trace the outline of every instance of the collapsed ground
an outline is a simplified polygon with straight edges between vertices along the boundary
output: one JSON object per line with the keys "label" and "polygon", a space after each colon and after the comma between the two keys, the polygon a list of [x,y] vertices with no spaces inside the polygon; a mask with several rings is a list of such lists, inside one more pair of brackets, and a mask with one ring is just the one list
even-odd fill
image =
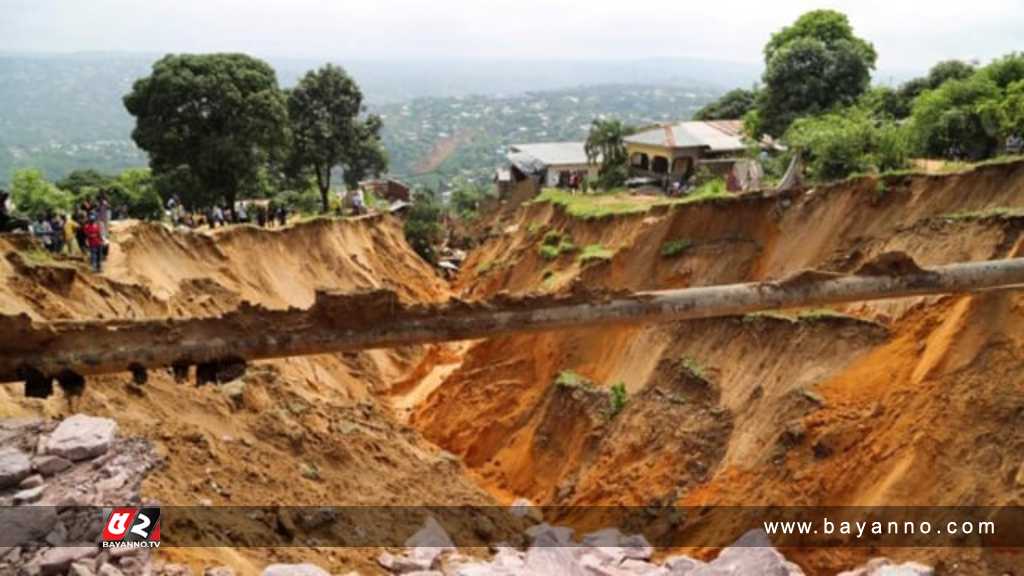
{"label": "collapsed ground", "polygon": [[[1024,493],[1024,370],[1023,296],[1015,291],[979,295],[915,298],[800,311],[630,328],[576,330],[478,341],[259,362],[242,380],[223,387],[183,385],[155,371],[144,388],[134,387],[127,374],[93,379],[77,410],[117,419],[123,433],[152,439],[166,460],[144,483],[143,495],[168,505],[225,504],[506,504],[521,496],[541,505],[1018,505]],[[781,196],[754,195],[667,206],[647,201],[567,199],[503,210],[476,227],[481,239],[454,284],[445,284],[404,242],[399,222],[386,217],[310,222],[275,232],[241,226],[212,233],[172,232],[159,225],[125,224],[116,229],[108,271],[92,276],[80,263],[47,260],[15,238],[0,237],[0,312],[48,320],[215,316],[249,302],[272,308],[310,307],[316,290],[392,289],[407,304],[586,288],[646,290],[782,278],[803,268],[850,272],[884,251],[904,251],[922,265],[1021,256],[1024,220],[1024,164],[1006,164],[951,175],[866,178]],[[376,551],[335,548],[165,549],[167,558],[196,565],[227,564],[249,574],[272,560],[312,561],[338,573],[354,567],[372,574]],[[985,572],[1016,566],[1016,558],[978,550],[885,550],[890,556]],[[829,574],[860,564],[877,550],[787,550],[809,574]],[[60,393],[46,400],[22,399],[19,385],[0,390],[0,416],[68,414]],[[709,526],[705,530],[732,533],[736,526]]]}

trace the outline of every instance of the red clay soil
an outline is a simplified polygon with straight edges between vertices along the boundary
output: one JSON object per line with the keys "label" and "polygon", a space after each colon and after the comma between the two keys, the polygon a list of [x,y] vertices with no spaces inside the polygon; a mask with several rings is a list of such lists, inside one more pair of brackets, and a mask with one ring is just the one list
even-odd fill
{"label": "red clay soil", "polygon": [[[155,371],[144,389],[132,386],[127,375],[103,377],[88,389],[78,410],[116,418],[124,432],[154,440],[167,460],[144,487],[144,495],[168,504],[484,504],[526,497],[539,504],[596,505],[1019,505],[1024,497],[1024,379],[1024,296],[1012,291],[978,295],[916,298],[663,325],[577,330],[495,338],[468,343],[257,362],[241,388],[181,385]],[[903,251],[923,266],[1022,255],[1024,220],[1003,209],[1024,207],[1024,164],[1008,164],[945,176],[898,176],[881,186],[871,177],[778,197],[758,195],[669,207],[593,221],[580,221],[545,203],[525,206],[494,225],[492,238],[473,250],[453,291],[405,245],[400,223],[390,218],[308,222],[275,232],[240,226],[211,234],[172,232],[159,225],[119,227],[107,273],[96,276],[78,261],[42,262],[17,241],[0,236],[0,314],[50,320],[217,317],[250,303],[274,310],[311,307],[318,291],[393,290],[404,306],[444,302],[454,294],[471,301],[538,293],[567,296],[586,290],[643,290],[786,278],[805,268],[850,274],[882,253]],[[786,550],[811,575],[837,573],[878,554],[933,563],[944,573],[1000,573],[1018,566],[1020,557],[969,549],[863,549]],[[167,550],[160,553],[195,566],[226,563],[247,575],[272,560],[310,560],[338,573],[354,568],[372,574],[375,550],[304,548]],[[0,388],[0,416],[67,414],[65,398],[24,399],[18,386]],[[615,253],[609,261],[583,262],[573,254],[545,261],[537,250],[548,231],[557,231],[580,247],[598,243]],[[723,523],[677,534],[679,546],[739,529]],[[623,407],[612,401],[611,387],[621,382],[629,398]],[[669,257],[661,249],[669,241],[688,241],[686,250]],[[566,516],[556,520],[595,528],[597,519]],[[558,380],[569,369],[586,378]]]}
{"label": "red clay soil", "polygon": [[[856,304],[839,308],[625,329],[600,329],[504,338],[478,343],[413,416],[412,423],[432,441],[463,458],[488,489],[506,502],[520,495],[544,504],[724,505],[1019,505],[1024,494],[1024,432],[1015,424],[1024,410],[1024,297],[1016,291],[980,295],[919,298]],[[881,253],[901,250],[923,265],[1019,256],[1024,219],[1004,209],[1024,208],[1024,164],[1017,163],[952,175],[894,177],[881,187],[870,177],[780,197],[753,196],[666,208],[596,221],[580,221],[547,204],[525,206],[505,229],[472,254],[456,287],[480,299],[498,291],[567,290],[576,285],[638,290],[785,278],[804,268],[850,274]],[[894,557],[960,567],[971,573],[993,573],[1017,565],[1020,557],[958,549],[882,550]],[[865,548],[854,550],[787,550],[811,574],[835,574],[881,552]],[[614,252],[611,261],[585,264],[571,254],[549,262],[537,254],[543,235],[554,229],[578,246],[600,244]],[[632,399],[614,419],[595,418],[593,404],[607,403],[609,387],[622,381]],[[555,379],[567,369],[588,377],[604,400],[561,392]],[[660,255],[664,243],[684,238],[691,246],[675,258]],[[732,535],[738,526],[706,527]]]}

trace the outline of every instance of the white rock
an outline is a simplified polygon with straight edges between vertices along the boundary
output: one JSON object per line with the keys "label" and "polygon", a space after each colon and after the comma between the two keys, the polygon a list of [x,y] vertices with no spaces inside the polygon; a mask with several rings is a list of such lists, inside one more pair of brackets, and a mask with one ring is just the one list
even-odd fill
{"label": "white rock", "polygon": [[653,548],[647,539],[641,534],[634,534],[620,539],[619,545],[623,548],[625,556],[629,558],[641,560],[649,560],[653,554]]}
{"label": "white rock", "polygon": [[38,472],[46,476],[50,476],[71,467],[72,463],[68,460],[59,456],[52,455],[36,456],[32,461],[33,468]]}
{"label": "white rock", "polygon": [[328,572],[321,568],[315,565],[307,563],[301,564],[274,564],[266,567],[261,574],[263,576],[331,576]]}
{"label": "white rock", "polygon": [[562,576],[593,576],[590,572],[575,560],[574,548],[549,546],[536,546],[530,548],[526,555],[524,573],[541,575],[556,574]]}
{"label": "white rock", "polygon": [[800,567],[788,561],[773,547],[763,530],[755,529],[745,534],[733,545],[723,550],[719,556],[705,567],[699,568],[691,573],[694,576],[742,575],[805,576]]}
{"label": "white rock", "polygon": [[35,474],[28,477],[23,480],[19,483],[19,488],[23,489],[34,488],[41,486],[44,482],[43,476],[39,474]]}
{"label": "white rock", "polygon": [[0,489],[16,485],[31,474],[31,462],[26,454],[15,448],[5,448],[0,451]]}
{"label": "white rock", "polygon": [[13,503],[16,505],[29,504],[38,501],[41,497],[46,486],[38,486],[36,487],[22,490],[14,494],[13,499]]}
{"label": "white rock", "polygon": [[914,562],[910,562],[902,564],[896,565],[886,558],[877,558],[871,560],[864,565],[853,570],[841,572],[838,576],[934,576],[934,570],[927,566]]}
{"label": "white rock", "polygon": [[92,562],[84,561],[76,561],[71,564],[68,572],[68,576],[95,576],[95,573],[92,567]]}
{"label": "white rock", "polygon": [[73,562],[87,558],[95,557],[99,552],[97,547],[94,546],[90,547],[62,547],[49,549],[42,553],[39,559],[39,565],[41,572],[44,576],[50,575],[63,574],[68,570]]}
{"label": "white rock", "polygon": [[82,414],[77,414],[62,421],[51,436],[47,445],[47,453],[64,457],[72,461],[77,461],[96,457],[106,452],[112,443],[117,430],[117,424],[112,419],[93,417]]}
{"label": "white rock", "polygon": [[706,565],[704,562],[693,559],[686,556],[674,556],[667,559],[663,564],[672,576],[687,576],[697,569]]}
{"label": "white rock", "polygon": [[532,537],[532,547],[547,547],[561,545],[570,545],[572,541],[574,530],[568,527],[556,527],[546,523],[542,523],[537,525],[532,526],[525,531],[527,535]]}
{"label": "white rock", "polygon": [[597,547],[619,546],[623,535],[617,528],[608,528],[589,533],[583,536],[580,543],[586,546]]}
{"label": "white rock", "polygon": [[98,572],[98,576],[124,576],[124,573],[118,568],[112,564],[104,563],[100,568]]}
{"label": "white rock", "polygon": [[620,568],[629,574],[637,576],[669,576],[669,572],[667,568],[659,566],[637,559],[626,559],[620,564]]}

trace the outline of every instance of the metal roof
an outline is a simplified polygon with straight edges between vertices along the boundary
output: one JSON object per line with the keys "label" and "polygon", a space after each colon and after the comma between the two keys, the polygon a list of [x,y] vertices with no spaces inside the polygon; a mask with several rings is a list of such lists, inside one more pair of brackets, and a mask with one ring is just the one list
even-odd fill
{"label": "metal roof", "polygon": [[670,148],[707,148],[713,152],[723,152],[743,150],[747,147],[742,140],[742,122],[738,120],[726,121],[690,121],[658,127],[625,137],[624,142]]}
{"label": "metal roof", "polygon": [[513,157],[523,162],[528,157],[540,163],[543,167],[565,165],[584,165],[589,164],[585,150],[584,142],[549,142],[547,143],[540,143],[518,144],[510,146],[508,157],[516,166],[522,169]]}

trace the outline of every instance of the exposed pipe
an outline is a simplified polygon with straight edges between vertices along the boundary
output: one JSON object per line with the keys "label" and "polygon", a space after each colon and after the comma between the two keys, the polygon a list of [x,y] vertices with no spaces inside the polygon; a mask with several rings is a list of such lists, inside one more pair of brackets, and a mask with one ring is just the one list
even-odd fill
{"label": "exposed pipe", "polygon": [[[734,284],[648,292],[589,302],[543,301],[534,306],[514,302],[485,307],[442,305],[425,309],[398,309],[367,326],[346,327],[345,317],[330,317],[330,309],[272,312],[267,324],[253,329],[211,336],[211,327],[216,327],[218,319],[198,319],[34,324],[31,330],[52,332],[54,336],[36,350],[0,351],[0,382],[22,381],[27,370],[54,376],[67,368],[83,376],[234,359],[255,360],[490,337],[518,333],[613,325],[626,325],[735,315],[764,310],[794,308],[914,296],[1006,289],[1024,284],[1024,258],[944,265],[927,269],[915,269],[896,275],[860,275],[795,278],[789,281]],[[61,339],[61,330],[73,331],[78,337]]]}

